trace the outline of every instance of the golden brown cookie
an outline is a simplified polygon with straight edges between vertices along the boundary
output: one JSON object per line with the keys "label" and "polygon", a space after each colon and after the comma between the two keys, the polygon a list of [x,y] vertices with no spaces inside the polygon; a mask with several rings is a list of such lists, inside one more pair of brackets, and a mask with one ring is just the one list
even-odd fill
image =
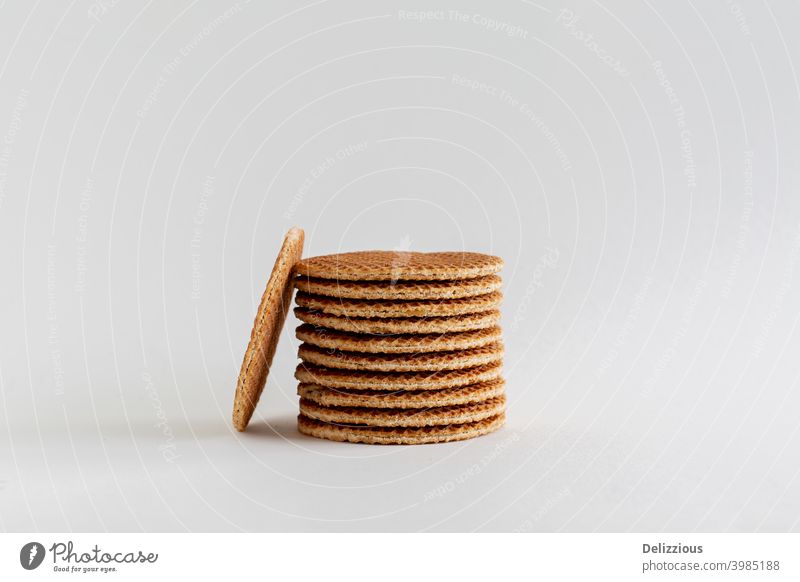
{"label": "golden brown cookie", "polygon": [[432,390],[418,390],[414,391],[400,390],[393,391],[338,389],[303,383],[299,384],[297,392],[302,398],[326,406],[342,406],[376,408],[405,408],[412,409],[459,405],[487,400],[503,394],[505,383],[501,378],[484,382],[465,386]]}
{"label": "golden brown cookie", "polygon": [[379,408],[345,407],[338,406],[330,407],[320,405],[310,400],[300,399],[300,413],[306,417],[333,424],[362,425],[373,427],[419,427],[468,423],[486,419],[504,412],[506,399],[503,395],[479,402],[439,407],[414,409],[402,408]]}
{"label": "golden brown cookie", "polygon": [[403,427],[386,427],[342,426],[323,422],[300,415],[298,419],[298,430],[303,434],[310,436],[336,441],[375,444],[422,444],[463,440],[487,434],[497,430],[505,423],[505,413],[490,418],[475,422],[459,424],[413,428]]}
{"label": "golden brown cookie", "polygon": [[490,364],[456,370],[447,370],[432,372],[383,372],[344,370],[333,369],[305,363],[298,364],[295,373],[295,378],[302,383],[313,384],[327,388],[351,390],[379,390],[383,391],[402,390],[437,390],[487,382],[500,378],[502,373],[502,361]]}
{"label": "golden brown cookie", "polygon": [[325,349],[304,343],[299,346],[298,355],[303,361],[316,365],[337,369],[400,372],[451,370],[474,367],[501,361],[504,351],[502,343],[499,342],[473,349],[444,352],[405,354],[374,354]]}
{"label": "golden brown cookie", "polygon": [[497,326],[489,329],[441,334],[407,334],[389,335],[359,334],[344,332],[313,326],[309,324],[303,324],[296,329],[296,338],[311,345],[323,348],[365,353],[411,353],[465,350],[483,346],[500,341],[502,337],[501,328]]}
{"label": "golden brown cookie", "polygon": [[431,300],[454,299],[488,294],[501,289],[502,281],[498,275],[491,275],[470,279],[435,281],[351,281],[315,278],[299,275],[294,282],[296,288],[301,292],[338,298],[397,300]]}
{"label": "golden brown cookie", "polygon": [[502,269],[503,263],[502,258],[484,254],[468,252],[434,252],[428,253],[405,251],[360,251],[307,258],[297,265],[297,272],[304,276],[337,280],[364,281],[443,280],[467,279],[491,275]]}
{"label": "golden brown cookie", "polygon": [[292,278],[293,268],[302,255],[304,231],[296,227],[289,230],[285,237],[262,296],[246,351],[244,355],[235,393],[233,413],[233,424],[237,430],[242,431],[247,427],[264,387],[286,315],[289,309],[293,291]]}
{"label": "golden brown cookie", "polygon": [[296,296],[296,302],[298,306],[342,317],[375,318],[435,317],[454,316],[472,313],[481,313],[498,309],[502,300],[502,292],[495,292],[478,296],[456,299],[420,301],[412,300],[408,301],[400,300],[385,301],[379,300],[340,299],[303,293],[299,292]]}
{"label": "golden brown cookie", "polygon": [[446,317],[373,318],[357,318],[332,315],[296,306],[294,313],[299,320],[313,325],[341,331],[369,334],[439,333],[469,331],[494,327],[500,322],[501,317],[500,310]]}

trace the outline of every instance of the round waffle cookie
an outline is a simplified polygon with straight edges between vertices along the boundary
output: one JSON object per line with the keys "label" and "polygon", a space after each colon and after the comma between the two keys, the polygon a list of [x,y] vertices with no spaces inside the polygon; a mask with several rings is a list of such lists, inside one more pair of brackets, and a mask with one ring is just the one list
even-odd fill
{"label": "round waffle cookie", "polygon": [[364,425],[372,427],[419,427],[469,423],[486,419],[504,412],[506,397],[502,395],[480,402],[423,409],[377,409],[357,407],[326,407],[305,399],[300,400],[300,413],[306,417],[333,424]]}
{"label": "round waffle cookie", "polygon": [[248,345],[245,352],[239,375],[234,399],[233,424],[237,430],[242,431],[247,427],[263,390],[290,303],[293,291],[292,278],[292,268],[301,257],[304,239],[304,231],[298,228],[292,228],[286,235],[268,280],[258,308]]}
{"label": "round waffle cookie", "polygon": [[323,387],[318,385],[302,383],[298,386],[298,395],[303,399],[325,406],[365,407],[370,408],[393,408],[414,409],[458,405],[484,401],[501,395],[504,391],[504,382],[501,378],[462,387],[445,388],[436,390],[394,391],[337,389]]}
{"label": "round waffle cookie", "polygon": [[294,313],[299,320],[314,325],[342,331],[358,333],[382,334],[427,333],[443,333],[468,331],[491,328],[497,325],[500,321],[501,316],[499,310],[494,310],[483,313],[477,313],[446,317],[371,318],[357,318],[337,316],[296,306]]}
{"label": "round waffle cookie", "polygon": [[466,386],[499,379],[502,373],[502,361],[470,368],[429,372],[380,372],[332,369],[303,362],[296,367],[295,378],[302,383],[311,384],[331,389],[388,391],[407,390],[412,391],[435,390]]}
{"label": "round waffle cookie", "polygon": [[505,413],[500,414],[483,420],[468,423],[439,426],[417,427],[386,427],[346,426],[322,422],[302,415],[298,416],[298,429],[302,434],[335,441],[375,444],[422,444],[463,440],[487,434],[499,429],[505,421]]}
{"label": "round waffle cookie", "polygon": [[300,275],[295,279],[294,284],[299,291],[311,294],[338,298],[396,300],[430,300],[453,299],[482,295],[500,290],[502,281],[498,275],[490,275],[471,279],[434,281],[350,281],[309,277]]}
{"label": "round waffle cookie", "polygon": [[443,280],[469,279],[494,274],[502,268],[503,262],[501,258],[485,254],[466,252],[436,252],[430,253],[395,251],[362,251],[321,256],[309,258],[299,262],[296,269],[300,275],[326,279],[356,281]]}
{"label": "round waffle cookie", "polygon": [[440,334],[416,334],[382,335],[357,334],[326,329],[304,324],[296,329],[296,338],[316,347],[366,353],[411,353],[465,350],[484,346],[500,341],[502,337],[501,329],[497,327],[481,330]]}
{"label": "round waffle cookie", "polygon": [[465,298],[455,299],[420,301],[392,300],[394,301],[349,299],[341,299],[315,295],[300,292],[296,296],[296,302],[298,306],[342,317],[373,318],[440,317],[485,312],[498,309],[502,301],[502,293],[498,291],[487,294]]}
{"label": "round waffle cookie", "polygon": [[304,343],[299,347],[298,354],[303,361],[317,365],[339,369],[396,372],[451,370],[478,366],[501,361],[504,351],[502,343],[498,342],[481,347],[464,350],[428,353],[402,354],[376,354],[324,349]]}

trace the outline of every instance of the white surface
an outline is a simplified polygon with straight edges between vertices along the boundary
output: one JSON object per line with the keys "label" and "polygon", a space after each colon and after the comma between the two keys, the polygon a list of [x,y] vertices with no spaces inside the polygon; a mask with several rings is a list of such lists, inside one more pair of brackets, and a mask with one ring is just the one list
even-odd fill
{"label": "white surface", "polygon": [[[239,4],[6,2],[0,9],[0,258],[4,266],[0,334],[0,527],[9,530],[526,530],[530,531],[797,530],[800,526],[800,464],[797,260],[800,256],[800,156],[797,9],[793,2],[571,4],[514,2],[444,5],[441,20],[410,21],[389,3]],[[508,426],[496,435],[464,443],[406,448],[355,446],[303,438],[296,431],[294,318],[288,321],[264,397],[248,433],[236,434],[229,423],[235,380],[257,304],[283,232],[294,223],[307,229],[307,255],[368,248],[465,249],[500,254],[506,259],[504,320],[509,406]],[[475,13],[510,24],[499,31]]]}

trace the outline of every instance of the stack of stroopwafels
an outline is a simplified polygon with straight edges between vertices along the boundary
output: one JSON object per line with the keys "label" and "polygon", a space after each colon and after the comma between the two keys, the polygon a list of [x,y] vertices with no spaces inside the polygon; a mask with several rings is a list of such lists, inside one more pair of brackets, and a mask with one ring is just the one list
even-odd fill
{"label": "stack of stroopwafels", "polygon": [[505,420],[504,382],[501,373],[503,350],[500,324],[501,280],[497,273],[503,266],[501,258],[475,253],[431,253],[368,251],[315,257],[302,260],[295,266],[297,289],[295,315],[303,322],[295,333],[302,342],[298,354],[302,361],[295,372],[300,398],[299,432],[329,440],[381,444],[413,444],[462,440],[495,431]]}

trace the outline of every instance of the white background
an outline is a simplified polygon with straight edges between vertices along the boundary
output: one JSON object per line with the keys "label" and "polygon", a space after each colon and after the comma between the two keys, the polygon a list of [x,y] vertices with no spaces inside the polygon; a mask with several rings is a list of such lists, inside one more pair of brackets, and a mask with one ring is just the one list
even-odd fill
{"label": "white background", "polygon": [[[800,255],[800,107],[798,9],[794,2],[556,2],[438,3],[429,19],[390,2],[140,3],[6,2],[0,5],[0,409],[0,527],[7,530],[150,531],[474,531],[784,531],[800,529],[798,262]],[[358,249],[469,250],[503,255],[508,425],[492,436],[461,443],[404,448],[349,445],[304,438],[296,432],[296,320],[289,318],[264,395],[248,432],[238,435],[229,423],[236,378],[257,305],[283,234],[294,223],[306,229],[306,255]]]}

